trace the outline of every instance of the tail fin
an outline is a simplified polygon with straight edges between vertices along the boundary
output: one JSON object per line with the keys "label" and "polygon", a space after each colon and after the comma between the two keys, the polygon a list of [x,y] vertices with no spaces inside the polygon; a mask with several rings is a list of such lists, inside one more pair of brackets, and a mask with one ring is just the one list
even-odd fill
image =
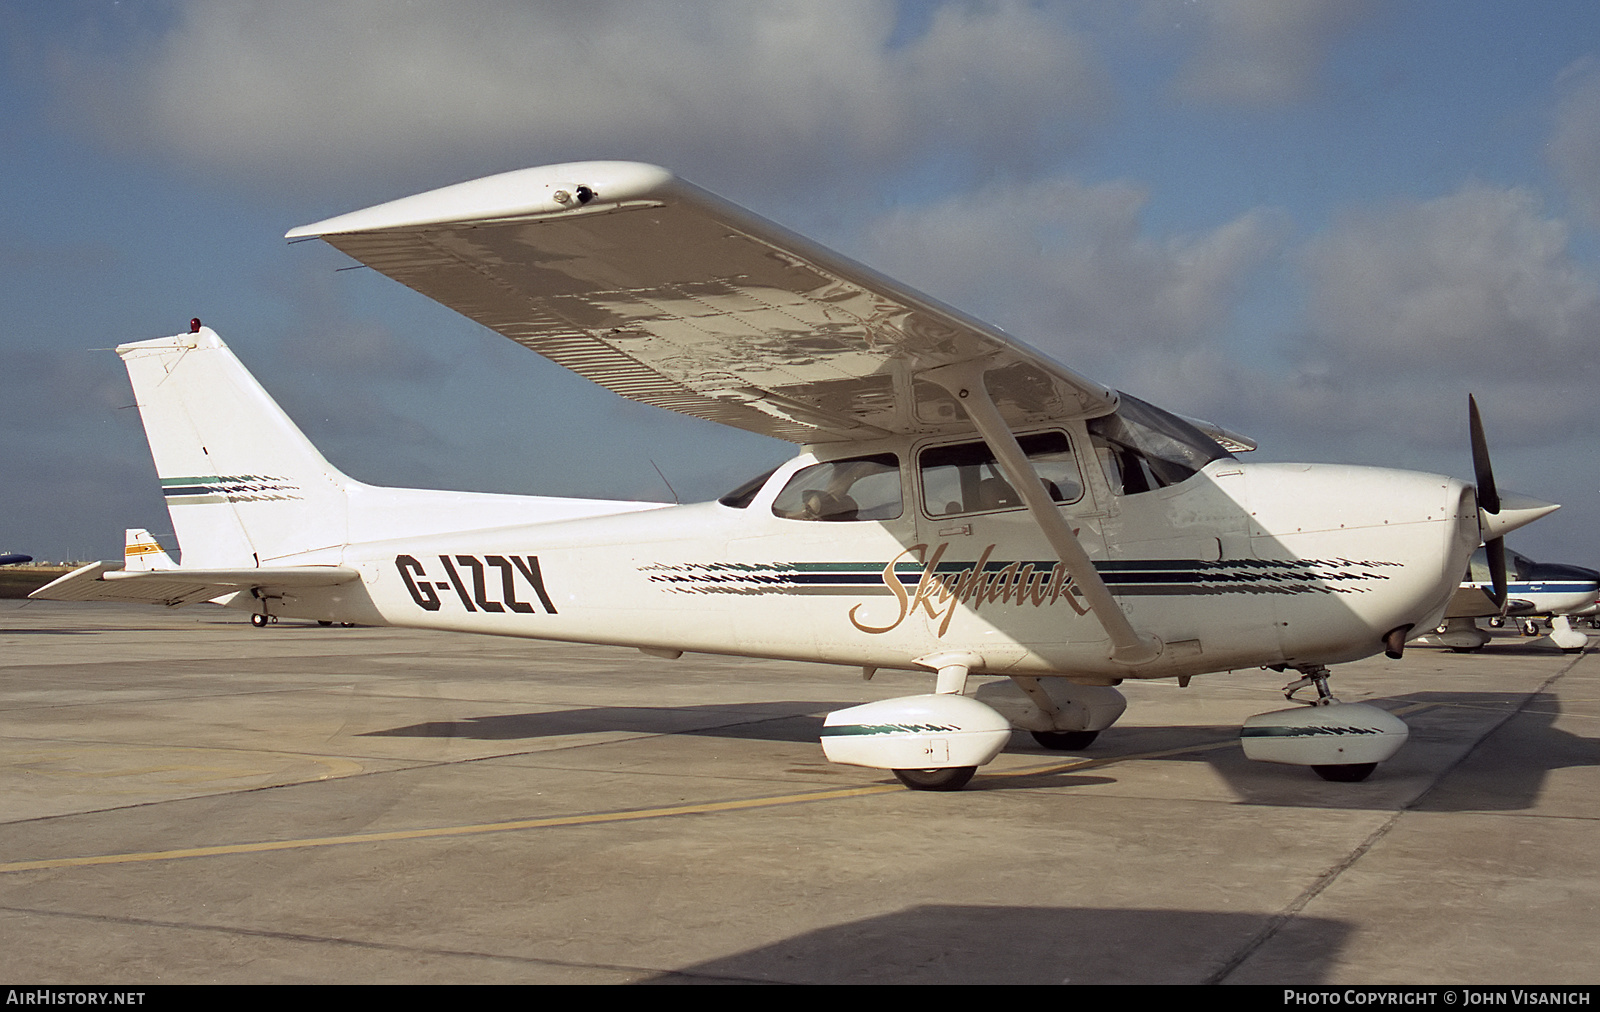
{"label": "tail fin", "polygon": [[330,465],[210,328],[201,327],[198,332],[122,345],[116,349],[128,371],[185,567],[261,567],[283,558],[341,546],[347,541],[349,479]]}
{"label": "tail fin", "polygon": [[126,571],[145,571],[168,570],[175,568],[175,564],[156,539],[146,529],[126,529],[125,534],[125,546],[124,567]]}

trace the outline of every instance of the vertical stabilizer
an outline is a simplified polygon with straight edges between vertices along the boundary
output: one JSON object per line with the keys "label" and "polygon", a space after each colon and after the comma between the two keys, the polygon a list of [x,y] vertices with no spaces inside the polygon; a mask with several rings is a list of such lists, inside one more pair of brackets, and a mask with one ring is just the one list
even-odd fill
{"label": "vertical stabilizer", "polygon": [[350,481],[328,463],[211,329],[202,327],[197,332],[122,345],[116,349],[127,368],[185,567],[243,567],[268,565],[282,558],[341,547],[347,540],[347,491]]}
{"label": "vertical stabilizer", "polygon": [[124,570],[133,572],[144,571],[169,570],[175,568],[174,562],[151,533],[144,529],[126,529],[125,536]]}

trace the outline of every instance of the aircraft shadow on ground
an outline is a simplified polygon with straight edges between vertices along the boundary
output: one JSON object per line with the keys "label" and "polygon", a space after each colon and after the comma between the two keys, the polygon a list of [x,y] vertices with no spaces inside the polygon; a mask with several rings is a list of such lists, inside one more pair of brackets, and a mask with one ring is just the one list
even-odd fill
{"label": "aircraft shadow on ground", "polygon": [[[1394,808],[1398,799],[1381,788],[1397,778],[1445,775],[1409,804],[1415,809],[1437,811],[1507,811],[1531,809],[1540,797],[1550,772],[1564,768],[1600,766],[1600,739],[1584,737],[1554,726],[1562,710],[1557,695],[1542,692],[1530,698],[1521,693],[1422,692],[1365,701],[1402,714],[1412,730],[1409,743],[1366,782],[1354,784],[1325,783],[1308,769],[1249,761],[1237,746],[1161,756],[1159,761],[1209,763],[1244,803],[1349,808]],[[1185,726],[1111,728],[1084,757],[1138,754],[1237,739],[1237,727]]]}
{"label": "aircraft shadow on ground", "polygon": [[[1478,741],[1457,767],[1414,806],[1419,811],[1517,810],[1532,807],[1542,793],[1549,774],[1562,769],[1600,766],[1600,738],[1585,737],[1554,726],[1563,709],[1558,694],[1542,692],[1529,697],[1522,694],[1424,692],[1409,694],[1395,703],[1422,704],[1430,709],[1406,715],[1415,739],[1436,741],[1451,737],[1451,730],[1471,720],[1482,722],[1481,713],[1512,716]],[[1468,738],[1474,732],[1463,728],[1454,739]]]}
{"label": "aircraft shadow on ground", "polygon": [[428,722],[364,733],[376,737],[450,737],[477,740],[516,740],[579,734],[617,732],[703,736],[721,738],[798,742],[817,742],[823,725],[822,713],[852,705],[839,702],[782,701],[763,703],[669,707],[597,707],[497,715]]}
{"label": "aircraft shadow on ground", "polygon": [[[915,983],[979,984],[1210,983],[1228,979],[1229,962],[1269,925],[1270,915],[1173,910],[934,905],[922,905],[889,914],[811,931],[774,944],[681,968],[644,983],[704,983],[717,980],[826,984]],[[1314,938],[1315,944],[1306,946],[1296,982],[1320,983],[1353,930],[1342,921],[1304,917],[1293,922],[1297,934]],[[1063,878],[1073,875],[1069,862],[1061,867]]]}
{"label": "aircraft shadow on ground", "polygon": [[[1467,757],[1415,803],[1429,810],[1523,810],[1535,804],[1550,770],[1600,765],[1600,739],[1586,738],[1553,726],[1561,707],[1556,696],[1546,693],[1529,700],[1521,694],[1426,692],[1371,702],[1391,710],[1405,709],[1413,736],[1406,749],[1425,765],[1419,770],[1405,750],[1362,784],[1325,784],[1311,770],[1247,761],[1237,745],[1238,727],[1218,725],[1120,726],[1109,729],[1091,749],[1071,753],[1043,750],[1023,732],[1015,733],[1007,754],[1036,756],[1041,765],[1078,759],[1111,760],[1159,752],[1149,762],[1209,764],[1244,804],[1393,809],[1398,799],[1382,785],[1415,773],[1439,774],[1469,746]],[[760,703],[667,707],[595,707],[467,717],[366,732],[364,736],[508,741],[596,733],[631,733],[816,744],[822,731],[824,713],[850,704],[836,701],[775,701]],[[1064,776],[1076,785],[1112,782],[1118,778],[1110,767],[1078,771],[1045,771],[1035,775],[980,776],[969,789],[1019,790],[1062,786]]]}

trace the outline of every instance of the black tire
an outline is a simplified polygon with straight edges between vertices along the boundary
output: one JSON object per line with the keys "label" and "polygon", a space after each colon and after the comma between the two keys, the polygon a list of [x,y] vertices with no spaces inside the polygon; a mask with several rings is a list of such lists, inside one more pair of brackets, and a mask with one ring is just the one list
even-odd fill
{"label": "black tire", "polygon": [[976,766],[966,766],[934,769],[897,769],[892,771],[897,779],[908,789],[927,791],[957,791],[964,787],[976,773]]}
{"label": "black tire", "polygon": [[1376,768],[1377,763],[1359,763],[1355,764],[1315,765],[1311,768],[1324,780],[1332,782],[1351,783],[1365,781]]}
{"label": "black tire", "polygon": [[264,628],[268,623],[268,616],[261,614],[253,614],[250,621],[253,626],[257,628]]}
{"label": "black tire", "polygon": [[1034,731],[1030,732],[1035,741],[1044,748],[1059,751],[1078,751],[1087,749],[1096,739],[1101,731]]}
{"label": "black tire", "polygon": [[317,624],[321,627],[327,628],[328,627],[332,627],[334,623],[330,620],[318,620]]}

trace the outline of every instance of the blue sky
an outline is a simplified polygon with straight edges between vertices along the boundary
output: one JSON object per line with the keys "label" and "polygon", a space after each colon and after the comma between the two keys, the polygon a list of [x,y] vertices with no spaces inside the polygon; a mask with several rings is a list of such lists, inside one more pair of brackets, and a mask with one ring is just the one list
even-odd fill
{"label": "blue sky", "polygon": [[708,3],[86,2],[2,4],[0,272],[0,548],[51,559],[117,557],[124,526],[170,530],[114,344],[182,331],[192,315],[215,327],[337,466],[372,483],[532,493],[667,498],[654,462],[686,499],[710,498],[788,455],[789,447],[622,401],[369,271],[318,243],[286,245],[286,229],[434,186],[525,166],[595,157],[655,162],[1012,332],[1078,370],[1150,400],[1255,435],[1260,459],[1339,461],[1469,474],[1465,397],[1475,391],[1483,408],[1501,486],[1562,502],[1566,508],[1510,540],[1533,557],[1600,566],[1600,382],[1600,6],[1589,2],[1364,2],[1353,0],[1128,0],[1122,3]]}

